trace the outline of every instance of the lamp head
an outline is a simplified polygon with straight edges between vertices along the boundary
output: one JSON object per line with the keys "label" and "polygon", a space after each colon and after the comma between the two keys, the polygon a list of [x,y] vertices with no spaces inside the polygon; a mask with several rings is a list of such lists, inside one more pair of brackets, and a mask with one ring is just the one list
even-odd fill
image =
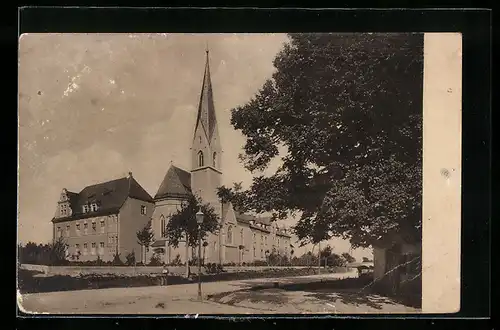
{"label": "lamp head", "polygon": [[201,208],[196,214],[196,220],[198,225],[201,225],[203,223],[204,219],[204,214],[201,210]]}

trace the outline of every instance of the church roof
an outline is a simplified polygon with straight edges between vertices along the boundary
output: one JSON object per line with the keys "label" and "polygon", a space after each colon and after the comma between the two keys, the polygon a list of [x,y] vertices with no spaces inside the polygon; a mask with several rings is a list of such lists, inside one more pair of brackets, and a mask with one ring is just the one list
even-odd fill
{"label": "church roof", "polygon": [[[71,192],[67,192],[69,198],[72,211],[72,216],[61,218],[55,218],[51,221],[57,222],[111,214],[118,212],[128,197],[148,202],[153,202],[152,198],[130,174],[129,176],[85,187],[85,188],[78,193]],[[83,206],[96,202],[99,206],[98,211],[83,213]]]}
{"label": "church roof", "polygon": [[173,165],[171,165],[164,178],[154,198],[155,199],[159,199],[169,197],[183,197],[191,195],[191,173],[184,170]]}
{"label": "church roof", "polygon": [[207,49],[206,54],[206,63],[201,92],[196,123],[195,132],[201,122],[209,142],[210,143],[212,137],[215,130],[216,124],[216,117],[213,96],[211,79],[210,75],[209,58],[209,53]]}

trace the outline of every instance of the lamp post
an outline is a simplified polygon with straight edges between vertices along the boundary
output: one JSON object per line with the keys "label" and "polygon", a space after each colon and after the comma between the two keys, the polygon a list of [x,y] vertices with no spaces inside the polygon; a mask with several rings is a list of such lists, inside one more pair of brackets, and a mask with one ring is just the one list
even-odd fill
{"label": "lamp post", "polygon": [[201,226],[204,220],[204,214],[200,209],[196,214],[196,219],[198,227],[198,298],[201,302],[202,299],[201,282]]}

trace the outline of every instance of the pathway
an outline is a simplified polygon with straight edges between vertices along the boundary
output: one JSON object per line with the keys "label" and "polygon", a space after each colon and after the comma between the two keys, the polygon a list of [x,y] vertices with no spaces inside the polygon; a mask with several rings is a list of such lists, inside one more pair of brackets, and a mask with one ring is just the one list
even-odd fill
{"label": "pathway", "polygon": [[[323,312],[332,313],[332,309],[325,309],[324,302],[311,310],[297,308],[295,303],[288,306],[280,306],[279,311],[268,307],[259,308],[259,304],[244,304],[239,306],[215,303],[206,299],[207,295],[223,295],[232,292],[274,282],[285,283],[307,283],[325,280],[340,279],[357,276],[356,272],[328,274],[294,277],[253,279],[248,280],[202,283],[202,289],[204,297],[204,302],[197,301],[198,283],[161,287],[161,286],[88,290],[27,294],[19,298],[21,307],[27,312],[58,314],[232,314],[277,313],[300,313]],[[300,296],[299,291],[291,294]]]}

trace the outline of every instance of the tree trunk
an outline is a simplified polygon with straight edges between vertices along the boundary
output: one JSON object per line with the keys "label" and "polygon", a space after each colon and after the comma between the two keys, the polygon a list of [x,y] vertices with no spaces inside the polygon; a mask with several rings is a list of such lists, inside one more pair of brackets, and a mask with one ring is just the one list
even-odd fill
{"label": "tree trunk", "polygon": [[223,218],[224,203],[225,202],[221,201],[221,218],[220,223],[219,240],[219,249],[218,254],[219,254],[218,258],[219,260],[219,264],[223,265],[222,264],[222,244],[223,240],[222,236]]}
{"label": "tree trunk", "polygon": [[189,277],[190,274],[189,269],[189,252],[188,237],[189,237],[187,232],[186,231],[185,250],[186,268],[186,277]]}

